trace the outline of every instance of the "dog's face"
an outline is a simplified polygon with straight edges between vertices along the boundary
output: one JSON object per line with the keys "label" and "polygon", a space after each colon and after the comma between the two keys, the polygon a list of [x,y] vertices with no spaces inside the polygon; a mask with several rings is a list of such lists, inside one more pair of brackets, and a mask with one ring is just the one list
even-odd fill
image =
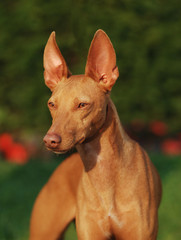
{"label": "dog's face", "polygon": [[58,153],[63,153],[74,147],[76,144],[80,144],[85,140],[95,135],[104,124],[106,117],[106,112],[108,101],[108,93],[111,89],[118,76],[118,70],[116,66],[115,53],[111,43],[108,37],[103,31],[98,31],[94,38],[90,48],[85,73],[85,75],[71,75],[61,54],[56,44],[54,32],[50,37],[46,46],[44,55],[45,79],[45,83],[52,91],[52,95],[48,102],[48,106],[50,110],[52,118],[52,125],[44,138],[44,141],[48,149]]}
{"label": "dog's face", "polygon": [[52,95],[48,102],[48,106],[50,110],[52,118],[52,125],[48,131],[47,135],[51,135],[55,134],[60,136],[60,140],[59,144],[55,144],[53,145],[47,142],[46,144],[48,149],[52,150],[55,152],[63,152],[67,151],[72,148],[77,144],[82,142],[86,139],[94,135],[102,126],[104,124],[106,115],[107,99],[104,92],[99,88],[97,82],[88,77],[84,75],[77,76],[73,76],[60,82],[59,82]]}

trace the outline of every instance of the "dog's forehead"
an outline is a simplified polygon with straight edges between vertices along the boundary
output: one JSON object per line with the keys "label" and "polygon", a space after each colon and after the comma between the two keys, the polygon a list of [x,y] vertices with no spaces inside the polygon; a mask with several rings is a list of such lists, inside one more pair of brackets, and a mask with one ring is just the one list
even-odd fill
{"label": "dog's forehead", "polygon": [[74,75],[67,79],[63,79],[63,80],[59,82],[54,92],[54,95],[64,96],[71,95],[72,97],[75,95],[92,95],[95,91],[95,93],[97,92],[96,88],[97,84],[94,80],[84,75]]}

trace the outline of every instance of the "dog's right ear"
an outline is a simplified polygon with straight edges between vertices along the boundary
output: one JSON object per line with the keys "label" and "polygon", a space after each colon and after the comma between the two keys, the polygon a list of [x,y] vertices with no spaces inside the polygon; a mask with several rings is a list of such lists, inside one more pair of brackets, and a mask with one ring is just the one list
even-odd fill
{"label": "dog's right ear", "polygon": [[62,78],[68,78],[71,74],[63,57],[60,51],[56,42],[55,36],[55,32],[52,32],[45,47],[43,59],[43,65],[45,70],[44,71],[44,75],[45,83],[51,91],[53,91],[57,85],[58,82],[62,80]]}

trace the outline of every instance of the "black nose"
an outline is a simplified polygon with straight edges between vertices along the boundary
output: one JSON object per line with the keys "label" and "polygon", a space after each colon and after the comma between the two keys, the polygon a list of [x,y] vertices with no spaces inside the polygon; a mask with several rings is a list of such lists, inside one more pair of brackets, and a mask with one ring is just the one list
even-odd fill
{"label": "black nose", "polygon": [[52,133],[47,133],[44,138],[43,140],[47,148],[48,147],[54,149],[58,147],[61,142],[61,137],[59,135]]}

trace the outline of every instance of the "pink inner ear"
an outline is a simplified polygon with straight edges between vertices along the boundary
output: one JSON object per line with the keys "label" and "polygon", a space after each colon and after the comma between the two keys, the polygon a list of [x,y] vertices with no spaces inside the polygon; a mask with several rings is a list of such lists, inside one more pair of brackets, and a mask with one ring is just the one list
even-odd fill
{"label": "pink inner ear", "polygon": [[61,65],[60,65],[58,67],[53,70],[55,71],[50,70],[52,71],[45,70],[44,73],[45,84],[52,90],[50,91],[53,91],[57,84],[60,80],[62,77],[62,70],[63,66]]}
{"label": "pink inner ear", "polygon": [[51,78],[51,74],[49,73],[47,73],[49,72],[45,70],[44,73],[44,77],[46,86],[49,88],[50,88],[51,91],[53,91],[57,84],[57,81],[55,79]]}
{"label": "pink inner ear", "polygon": [[44,54],[44,63],[45,75],[44,73],[45,78],[45,82],[48,87],[52,90],[63,77],[67,77],[71,74],[68,69],[65,61],[59,49],[55,39],[55,32],[52,32],[45,47]]}
{"label": "pink inner ear", "polygon": [[114,84],[119,74],[114,71],[115,68],[116,70],[116,57],[114,49],[110,40],[106,34],[101,30],[98,30],[95,35],[92,42],[90,47],[86,66],[85,73],[87,75],[99,82],[101,82],[101,86],[103,84],[105,89],[110,90],[111,88]]}
{"label": "pink inner ear", "polygon": [[61,64],[60,66],[59,64],[55,70],[55,76],[56,74],[59,80],[63,77],[63,65]]}
{"label": "pink inner ear", "polygon": [[53,70],[60,65],[64,64],[65,62],[57,45],[55,37],[55,32],[52,32],[45,47],[44,54],[44,68],[49,71]]}

